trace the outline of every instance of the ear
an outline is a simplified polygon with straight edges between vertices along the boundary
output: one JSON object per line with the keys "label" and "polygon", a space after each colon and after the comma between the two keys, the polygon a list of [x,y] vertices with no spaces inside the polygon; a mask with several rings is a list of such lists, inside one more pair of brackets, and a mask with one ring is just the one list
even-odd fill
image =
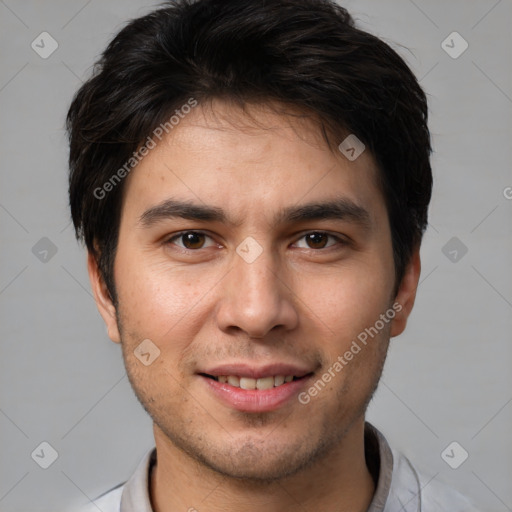
{"label": "ear", "polygon": [[117,324],[116,309],[113,303],[106,285],[103,278],[100,273],[96,259],[89,250],[87,264],[89,277],[95,301],[98,309],[106,325],[109,338],[116,343],[120,342],[120,335]]}
{"label": "ear", "polygon": [[[413,308],[421,270],[421,264],[418,245],[414,250],[407,266],[402,280],[395,298],[396,310],[396,314],[391,324],[391,338],[400,335],[405,329],[408,318]],[[401,309],[397,306],[401,306]]]}

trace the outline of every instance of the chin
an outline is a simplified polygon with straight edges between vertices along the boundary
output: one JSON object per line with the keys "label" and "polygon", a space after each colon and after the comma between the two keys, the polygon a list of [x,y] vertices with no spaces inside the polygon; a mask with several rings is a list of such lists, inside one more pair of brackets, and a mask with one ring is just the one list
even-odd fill
{"label": "chin", "polygon": [[220,443],[218,437],[211,439],[191,435],[183,436],[167,431],[166,435],[173,445],[195,460],[203,467],[229,478],[253,483],[254,485],[267,484],[288,478],[311,466],[318,459],[329,451],[330,444],[322,435],[314,444],[311,437],[306,435],[291,439],[290,435],[275,437],[270,432],[262,436],[246,435],[224,436]]}
{"label": "chin", "polygon": [[274,483],[277,481],[290,477],[309,465],[311,458],[308,454],[298,454],[295,449],[293,455],[285,451],[280,455],[276,456],[275,450],[269,450],[267,451],[250,449],[248,454],[245,447],[242,451],[246,453],[236,455],[235,457],[241,457],[235,462],[232,457],[226,458],[207,457],[203,453],[201,462],[215,472],[226,477],[243,481],[264,484]]}

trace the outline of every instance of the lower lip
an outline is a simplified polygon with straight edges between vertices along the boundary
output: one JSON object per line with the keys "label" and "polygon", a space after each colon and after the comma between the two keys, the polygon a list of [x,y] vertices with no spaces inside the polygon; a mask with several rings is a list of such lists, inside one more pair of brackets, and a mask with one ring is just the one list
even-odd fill
{"label": "lower lip", "polygon": [[201,377],[209,387],[209,388],[222,402],[231,408],[241,411],[258,413],[259,412],[269,412],[277,409],[297,395],[306,384],[310,377],[309,376],[265,390],[246,390],[232,386],[226,383],[221,383],[216,380],[201,375]]}

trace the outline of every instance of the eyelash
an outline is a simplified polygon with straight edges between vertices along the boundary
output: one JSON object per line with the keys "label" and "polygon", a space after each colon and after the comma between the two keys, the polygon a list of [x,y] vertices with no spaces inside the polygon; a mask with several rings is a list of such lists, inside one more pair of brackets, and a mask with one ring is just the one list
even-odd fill
{"label": "eyelash", "polygon": [[[319,234],[326,235],[330,238],[335,239],[338,245],[345,246],[349,244],[347,240],[335,235],[325,231],[313,230],[314,231],[309,231],[303,234],[298,240],[304,239],[307,235],[315,234]],[[165,240],[163,244],[168,245],[174,244],[174,240],[180,239],[183,235],[190,234],[190,233],[203,235],[208,238],[212,239],[212,237],[206,233],[202,231],[192,230],[189,230],[180,232]],[[195,252],[208,247],[203,247],[196,249],[190,249],[185,247],[177,246],[180,250],[188,252]],[[333,245],[318,249],[313,248],[309,247],[305,248],[314,251],[326,251],[337,244],[333,244]]]}

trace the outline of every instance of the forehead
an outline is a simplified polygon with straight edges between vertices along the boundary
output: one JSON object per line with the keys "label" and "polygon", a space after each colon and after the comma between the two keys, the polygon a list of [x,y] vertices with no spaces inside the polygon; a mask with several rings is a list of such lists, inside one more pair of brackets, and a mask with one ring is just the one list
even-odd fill
{"label": "forehead", "polygon": [[139,214],[147,208],[171,198],[218,206],[230,211],[233,222],[242,223],[249,209],[258,210],[261,216],[273,214],[285,206],[343,197],[377,214],[384,204],[377,177],[378,170],[371,155],[366,150],[352,162],[340,152],[331,150],[324,139],[318,121],[296,112],[283,114],[263,105],[242,108],[216,100],[207,106],[199,105],[181,118],[147,154],[128,176],[124,189],[123,214]]}

